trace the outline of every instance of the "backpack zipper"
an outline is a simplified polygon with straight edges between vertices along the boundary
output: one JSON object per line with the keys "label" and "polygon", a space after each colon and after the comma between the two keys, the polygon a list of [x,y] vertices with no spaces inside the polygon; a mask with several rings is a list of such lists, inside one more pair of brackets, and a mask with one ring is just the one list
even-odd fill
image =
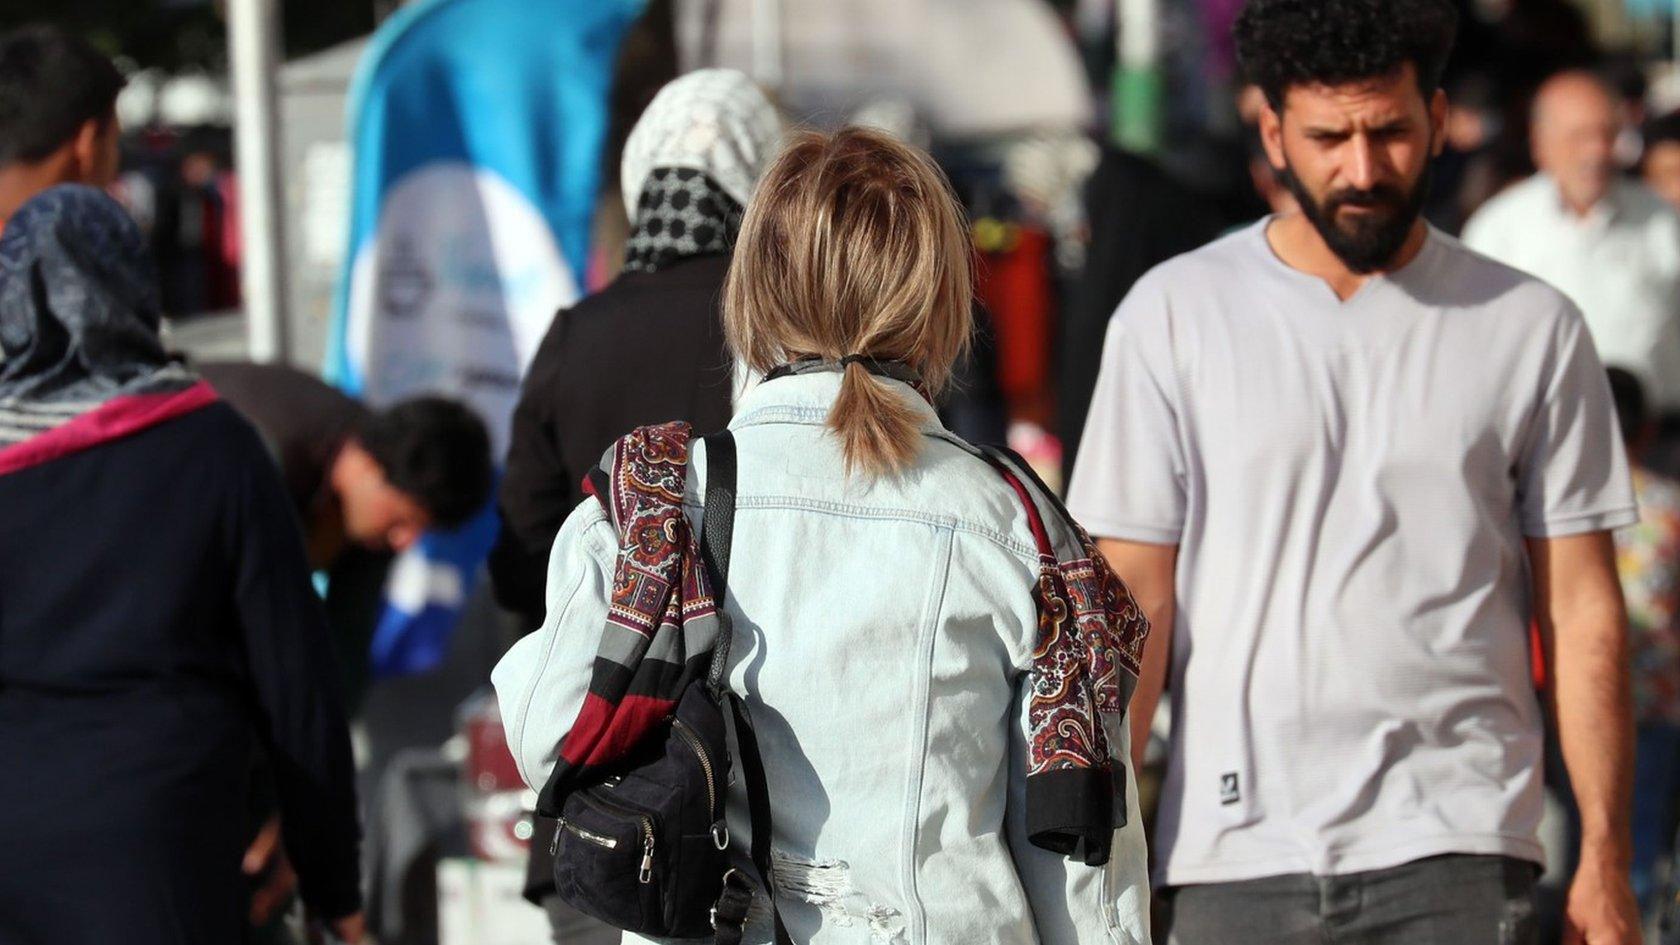
{"label": "backpack zipper", "polygon": [[579,796],[584,803],[606,813],[632,817],[639,822],[643,838],[643,855],[638,876],[639,883],[646,884],[651,883],[655,841],[652,820],[649,816],[581,792]]}
{"label": "backpack zipper", "polygon": [[673,729],[692,750],[700,762],[706,782],[708,794],[708,810],[714,817],[717,813],[717,795],[713,765],[699,737],[688,724],[679,718],[673,717]]}
{"label": "backpack zipper", "polygon": [[[563,819],[558,822],[562,828],[585,841],[609,850],[616,849],[619,841],[615,838],[600,835],[584,829]],[[556,853],[559,839],[558,832],[555,837],[550,849],[551,856]]]}

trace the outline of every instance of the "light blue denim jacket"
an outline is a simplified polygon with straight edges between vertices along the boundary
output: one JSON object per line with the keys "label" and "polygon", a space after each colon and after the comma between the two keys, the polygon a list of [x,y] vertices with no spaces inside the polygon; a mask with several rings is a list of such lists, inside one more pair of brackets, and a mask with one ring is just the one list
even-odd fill
{"label": "light blue denim jacket", "polygon": [[[739,452],[737,514],[726,608],[734,626],[729,682],[750,707],[764,756],[773,808],[779,907],[795,942],[884,945],[1149,943],[1145,846],[1132,772],[1125,773],[1127,822],[1117,833],[1108,865],[1094,868],[1034,847],[1026,839],[1023,804],[1027,760],[1023,686],[1038,631],[1031,590],[1039,568],[1027,519],[1016,495],[989,466],[962,449],[912,388],[891,381],[920,415],[925,447],[912,468],[896,477],[846,476],[837,439],[823,425],[839,388],[839,374],[815,374],[766,382],[745,395],[731,424]],[[595,499],[587,499],[564,523],[550,557],[545,625],[511,649],[493,673],[508,737],[526,784],[540,790],[552,770],[554,750],[582,706],[602,628],[616,555],[616,533]],[[743,783],[732,778],[727,815],[733,837],[750,837]],[[705,449],[696,444],[686,504],[698,529]],[[1109,726],[1117,761],[1129,758],[1126,725]],[[762,920],[747,929],[757,942],[770,939]]]}

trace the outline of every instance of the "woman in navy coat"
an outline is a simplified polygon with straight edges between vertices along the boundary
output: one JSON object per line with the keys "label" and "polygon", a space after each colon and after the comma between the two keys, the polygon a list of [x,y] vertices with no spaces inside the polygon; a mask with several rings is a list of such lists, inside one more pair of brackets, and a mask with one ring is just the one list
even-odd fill
{"label": "woman in navy coat", "polygon": [[267,751],[282,812],[285,841],[306,904],[347,938],[359,939],[358,833],[350,749],[325,627],[284,489],[256,434],[212,389],[165,355],[158,338],[159,310],[139,233],[120,207],[99,191],[69,185],[45,191],[18,210],[0,237],[0,760],[0,942],[22,945],[227,945],[243,938],[248,777],[254,749]]}

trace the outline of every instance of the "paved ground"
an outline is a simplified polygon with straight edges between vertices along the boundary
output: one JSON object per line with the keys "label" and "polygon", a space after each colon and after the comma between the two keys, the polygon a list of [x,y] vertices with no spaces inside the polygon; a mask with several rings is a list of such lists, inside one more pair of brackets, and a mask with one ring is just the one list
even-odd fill
{"label": "paved ground", "polygon": [[182,320],[166,320],[163,335],[167,348],[186,353],[199,360],[241,360],[247,357],[248,348],[243,315],[235,311],[202,315]]}

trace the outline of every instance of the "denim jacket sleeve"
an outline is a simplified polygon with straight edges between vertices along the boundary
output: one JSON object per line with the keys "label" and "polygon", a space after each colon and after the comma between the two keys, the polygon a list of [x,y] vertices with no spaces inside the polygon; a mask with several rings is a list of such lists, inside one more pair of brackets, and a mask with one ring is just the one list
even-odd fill
{"label": "denim jacket sleeve", "polygon": [[1149,945],[1149,891],[1145,839],[1134,777],[1130,769],[1129,726],[1123,723],[1107,726],[1111,749],[1124,766],[1126,822],[1116,833],[1109,864],[1094,868],[1032,845],[1027,835],[1025,820],[1025,785],[1028,727],[1024,675],[1015,700],[1016,723],[1011,736],[1010,778],[1006,819],[1009,845],[1021,884],[1029,898],[1040,945]]}
{"label": "denim jacket sleeve", "polygon": [[533,790],[540,790],[553,770],[556,748],[583,705],[605,621],[616,554],[616,537],[598,500],[588,497],[573,511],[559,531],[550,554],[546,586],[547,611],[540,630],[521,639],[499,662],[492,673],[508,743],[522,778]]}

